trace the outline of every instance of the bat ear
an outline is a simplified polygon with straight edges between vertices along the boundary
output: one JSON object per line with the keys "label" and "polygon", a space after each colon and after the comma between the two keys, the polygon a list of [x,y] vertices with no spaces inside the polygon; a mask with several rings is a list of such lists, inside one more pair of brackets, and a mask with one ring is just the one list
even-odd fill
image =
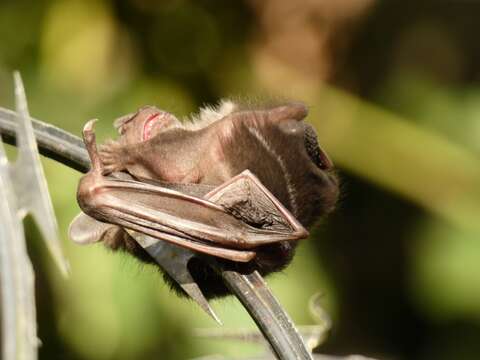
{"label": "bat ear", "polygon": [[269,110],[270,114],[270,118],[274,121],[278,121],[278,122],[286,120],[295,120],[300,121],[304,119],[308,114],[308,109],[303,103],[297,102],[293,102],[285,105],[280,106],[273,108]]}
{"label": "bat ear", "polygon": [[104,240],[108,237],[115,235],[121,228],[115,225],[100,222],[89,216],[81,212],[73,220],[69,227],[68,233],[71,240],[78,244],[89,244]]}

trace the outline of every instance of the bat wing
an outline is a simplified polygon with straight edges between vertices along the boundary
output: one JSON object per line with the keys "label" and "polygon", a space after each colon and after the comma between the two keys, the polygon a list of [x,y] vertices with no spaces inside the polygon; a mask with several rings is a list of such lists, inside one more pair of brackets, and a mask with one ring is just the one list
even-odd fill
{"label": "bat wing", "polygon": [[221,185],[201,198],[185,194],[176,190],[132,180],[119,179],[115,177],[102,175],[102,165],[96,149],[93,122],[88,122],[84,129],[84,140],[92,162],[92,170],[81,179],[77,196],[79,204],[84,212],[97,220],[129,229],[196,251],[236,261],[250,261],[255,255],[254,249],[259,246],[286,240],[294,240],[306,237],[308,233],[259,181],[248,170]]}
{"label": "bat wing", "polygon": [[121,227],[107,223],[101,222],[89,216],[82,212],[80,212],[73,220],[69,227],[68,233],[71,240],[78,244],[88,244],[101,241],[115,243],[115,238],[122,236],[124,231]]}
{"label": "bat wing", "polygon": [[[250,250],[262,245],[285,240],[293,240],[305,237],[307,233],[274,197],[259,186],[250,173],[243,173],[208,194],[207,199],[203,199],[184,194],[177,191],[135,181],[129,181],[92,174],[83,179],[81,187],[87,186],[87,190],[81,190],[79,200],[84,211],[96,219],[130,229],[194,250],[237,261],[249,261],[255,254]],[[103,236],[107,232],[100,228],[95,236]]]}
{"label": "bat wing", "polygon": [[234,177],[205,195],[204,198],[218,205],[220,205],[230,214],[248,224],[250,224],[257,229],[261,229],[266,231],[258,233],[256,237],[251,239],[251,243],[256,246],[262,245],[270,239],[281,240],[293,240],[308,237],[308,232],[296,219],[260,181],[252,172],[246,170]]}

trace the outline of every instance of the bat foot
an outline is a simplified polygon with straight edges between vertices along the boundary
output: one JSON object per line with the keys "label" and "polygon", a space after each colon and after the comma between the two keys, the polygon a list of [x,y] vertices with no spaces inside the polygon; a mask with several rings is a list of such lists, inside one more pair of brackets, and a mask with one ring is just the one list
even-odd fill
{"label": "bat foot", "polygon": [[119,172],[125,170],[126,167],[124,163],[123,147],[118,141],[108,140],[107,142],[99,147],[99,154],[102,161],[104,167],[103,172],[104,175],[109,174],[113,172]]}

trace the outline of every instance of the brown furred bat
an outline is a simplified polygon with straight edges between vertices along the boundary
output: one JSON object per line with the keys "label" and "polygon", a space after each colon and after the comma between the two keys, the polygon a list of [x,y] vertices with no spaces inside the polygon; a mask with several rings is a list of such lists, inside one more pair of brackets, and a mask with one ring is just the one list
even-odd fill
{"label": "brown furred bat", "polygon": [[[313,128],[302,120],[308,115],[304,104],[292,102],[260,107],[244,107],[231,101],[223,101],[218,107],[202,109],[199,116],[183,125],[174,115],[151,106],[143,107],[133,114],[122,117],[115,122],[121,138],[102,145],[97,154],[92,122],[87,123],[84,132],[84,139],[92,161],[92,170],[80,180],[77,197],[83,212],[71,224],[70,235],[76,242],[87,243],[101,240],[111,249],[124,249],[147,263],[155,261],[124,229],[133,230],[205,254],[215,256],[227,266],[242,271],[257,270],[263,275],[283,269],[291,260],[298,240],[309,235],[304,227],[309,227],[320,217],[333,209],[338,195],[338,184],[331,161],[320,148]],[[228,291],[219,276],[198,256],[190,261],[188,268],[207,298],[225,295]]]}

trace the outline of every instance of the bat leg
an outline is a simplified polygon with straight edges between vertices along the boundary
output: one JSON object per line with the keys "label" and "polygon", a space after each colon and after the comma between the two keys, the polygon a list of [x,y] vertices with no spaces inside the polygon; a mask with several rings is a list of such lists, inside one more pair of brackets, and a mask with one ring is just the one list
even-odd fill
{"label": "bat leg", "polygon": [[[216,188],[205,195],[204,198],[229,210],[234,215],[246,220],[260,227],[260,229],[277,231],[290,235],[284,240],[296,240],[305,238],[310,234],[283,205],[260,181],[251,171],[246,170]],[[254,238],[250,239],[249,243],[254,244],[261,245],[269,241],[258,234]]]}
{"label": "bat leg", "polygon": [[128,157],[128,153],[125,151],[124,146],[117,141],[109,140],[104,144],[99,146],[99,154],[101,158],[104,168],[104,174],[109,174],[113,172],[118,172],[122,171],[126,169],[126,160]]}

